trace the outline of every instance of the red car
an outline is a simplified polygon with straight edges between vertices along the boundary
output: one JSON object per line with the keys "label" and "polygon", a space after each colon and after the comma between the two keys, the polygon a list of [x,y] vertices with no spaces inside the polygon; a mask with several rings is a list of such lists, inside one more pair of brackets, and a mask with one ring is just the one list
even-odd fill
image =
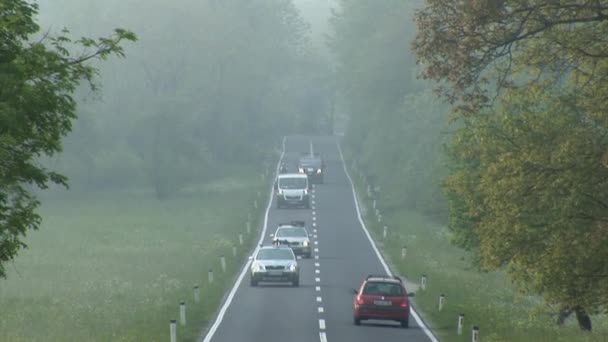
{"label": "red car", "polygon": [[408,294],[400,278],[395,276],[377,275],[369,275],[364,281],[359,290],[353,290],[356,295],[354,299],[353,318],[355,325],[360,325],[362,320],[390,320],[400,322],[402,327],[406,328],[409,326],[410,306],[409,297],[413,297],[413,293]]}

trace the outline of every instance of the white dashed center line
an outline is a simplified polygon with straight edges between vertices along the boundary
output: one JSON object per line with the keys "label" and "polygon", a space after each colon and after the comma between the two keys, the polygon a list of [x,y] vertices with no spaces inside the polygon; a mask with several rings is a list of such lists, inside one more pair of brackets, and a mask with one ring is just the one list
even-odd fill
{"label": "white dashed center line", "polygon": [[320,267],[320,263],[316,262],[315,263],[315,267]]}
{"label": "white dashed center line", "polygon": [[324,308],[322,307],[318,307],[318,312],[320,313],[324,313]]}
{"label": "white dashed center line", "polygon": [[318,276],[316,279],[315,277],[315,282],[320,282],[320,278]]}
{"label": "white dashed center line", "polygon": [[316,245],[318,245],[318,241],[315,240],[314,243]]}
{"label": "white dashed center line", "polygon": [[318,253],[319,251],[318,247],[317,249],[316,247],[314,250],[315,253]]}
{"label": "white dashed center line", "polygon": [[325,330],[326,326],[325,324],[325,320],[323,319],[319,319],[319,326],[320,330]]}
{"label": "white dashed center line", "polygon": [[316,269],[315,272],[316,274],[320,274],[320,270],[318,269]]}
{"label": "white dashed center line", "polygon": [[320,342],[327,342],[327,340],[326,333],[324,332],[320,332]]}
{"label": "white dashed center line", "polygon": [[320,256],[316,255],[314,256],[316,260],[319,260],[319,257]]}
{"label": "white dashed center line", "polygon": [[[313,227],[316,227],[316,222],[313,222]],[[316,232],[316,228],[314,231]]]}
{"label": "white dashed center line", "polygon": [[321,291],[321,287],[320,286],[316,286],[315,289],[318,293],[319,292]]}
{"label": "white dashed center line", "polygon": [[322,297],[318,296],[317,298],[316,296],[316,301],[320,303],[321,301],[322,303]]}

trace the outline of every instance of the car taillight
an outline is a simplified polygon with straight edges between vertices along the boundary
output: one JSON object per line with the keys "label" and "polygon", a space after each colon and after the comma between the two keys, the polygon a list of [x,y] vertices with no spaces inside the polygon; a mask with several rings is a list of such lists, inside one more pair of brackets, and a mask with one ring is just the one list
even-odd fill
{"label": "car taillight", "polygon": [[409,307],[408,306],[408,302],[406,301],[402,302],[400,305],[400,307],[405,308]]}
{"label": "car taillight", "polygon": [[356,303],[357,305],[361,305],[364,304],[365,301],[364,300],[361,296],[357,296],[356,299]]}

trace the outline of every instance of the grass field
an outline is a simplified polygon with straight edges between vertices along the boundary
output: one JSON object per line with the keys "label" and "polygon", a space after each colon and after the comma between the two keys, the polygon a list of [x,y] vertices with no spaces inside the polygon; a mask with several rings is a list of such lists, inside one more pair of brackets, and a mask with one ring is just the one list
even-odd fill
{"label": "grass field", "polygon": [[[180,341],[193,341],[212,317],[253,243],[259,216],[265,206],[267,187],[258,177],[238,177],[222,180],[168,201],[158,202],[151,193],[101,193],[84,196],[65,195],[44,198],[41,212],[44,220],[41,231],[31,232],[27,240],[30,248],[20,253],[13,265],[8,265],[8,279],[0,281],[0,341],[169,341],[169,319],[179,319],[179,301],[184,300],[187,306],[187,326],[177,328]],[[247,235],[245,225],[249,211],[254,219],[252,233]],[[195,305],[193,298],[193,287],[200,284],[201,302]],[[226,255],[227,272],[223,273],[220,266],[220,255]],[[208,269],[214,269],[214,283],[208,284]],[[246,246],[238,245],[238,233],[243,233]],[[255,197],[261,205],[256,211],[252,205]],[[238,246],[237,257],[232,254],[232,245]]]}
{"label": "grass field", "polygon": [[[383,223],[379,224],[372,209],[372,201],[367,196],[364,184],[361,178],[355,177],[361,203],[365,208],[365,219],[384,255],[397,273],[419,285],[422,274],[427,276],[426,290],[417,290],[415,304],[423,312],[423,316],[442,341],[471,341],[471,328],[475,325],[480,327],[480,340],[484,342],[513,341],[564,342],[587,341],[591,342],[608,341],[608,316],[593,316],[594,332],[585,334],[579,330],[573,317],[568,320],[568,324],[561,328],[556,326],[554,313],[541,305],[540,299],[519,294],[508,281],[502,272],[482,273],[470,268],[464,252],[450,244],[447,229],[416,213],[407,211],[389,212],[383,211],[381,195],[377,203],[383,217]],[[457,322],[459,313],[465,314],[465,322],[462,336],[457,334]],[[442,293],[446,299],[444,309],[439,313],[438,300]],[[382,234],[384,225],[388,226],[388,238],[384,240]],[[401,254],[402,246],[406,246],[406,257],[402,261]]]}

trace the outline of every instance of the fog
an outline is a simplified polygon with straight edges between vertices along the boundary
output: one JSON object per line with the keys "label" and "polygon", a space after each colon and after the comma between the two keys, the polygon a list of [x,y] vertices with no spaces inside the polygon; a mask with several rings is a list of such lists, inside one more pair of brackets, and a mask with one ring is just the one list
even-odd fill
{"label": "fog", "polygon": [[[308,329],[323,341],[367,341],[370,327],[356,327],[352,290],[369,274],[398,274],[405,288],[417,293],[412,306],[425,320],[411,320],[412,329],[373,328],[377,340],[445,341],[469,340],[473,325],[495,341],[605,341],[607,322],[606,162],[606,6],[602,0],[597,17],[580,17],[587,12],[549,8],[538,13],[512,0],[499,7],[490,1],[457,2],[426,0],[14,0],[10,6],[38,3],[37,28],[27,27],[28,10],[16,16],[6,4],[0,7],[0,99],[0,341],[169,341],[169,321],[178,317],[178,303],[188,303],[188,323],[178,324],[178,341],[209,341],[218,329],[214,341],[252,340],[308,340]],[[277,223],[304,220],[317,249],[314,261],[299,258],[302,288],[248,286],[249,267],[260,244],[268,243]],[[322,181],[303,190],[304,208],[280,208],[276,172],[306,173],[301,157],[319,158],[317,175]],[[138,38],[102,44],[118,28],[132,31]],[[466,335],[456,332],[456,314],[466,313]]]}

